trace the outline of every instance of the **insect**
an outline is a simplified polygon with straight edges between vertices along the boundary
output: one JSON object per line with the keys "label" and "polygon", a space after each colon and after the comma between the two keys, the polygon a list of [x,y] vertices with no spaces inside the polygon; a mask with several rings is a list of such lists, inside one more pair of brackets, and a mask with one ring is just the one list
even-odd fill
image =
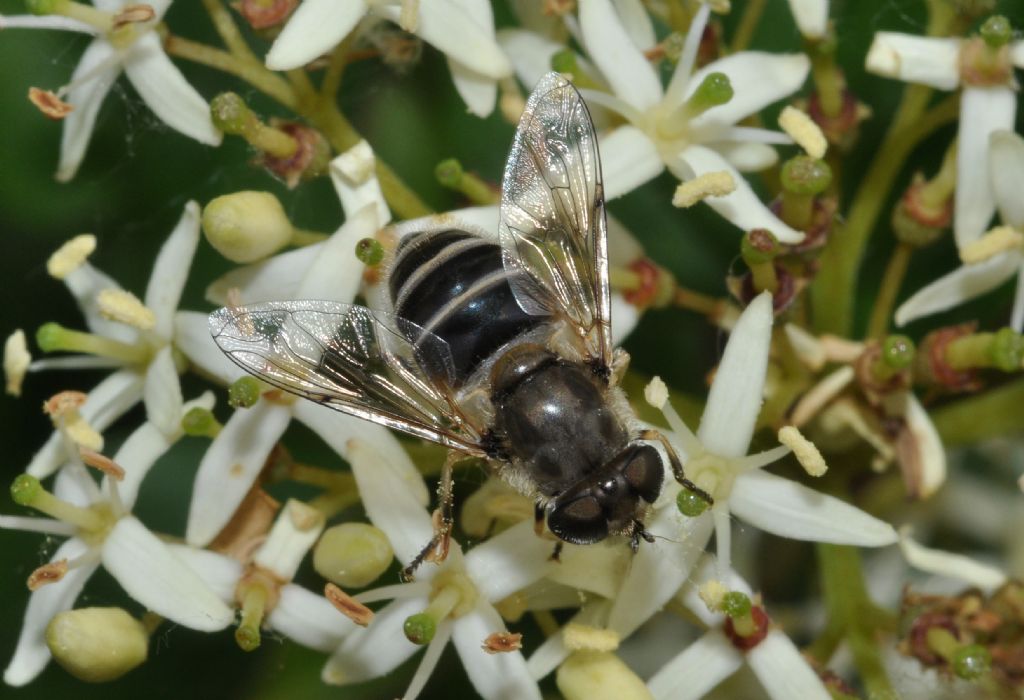
{"label": "insect", "polygon": [[330,407],[452,448],[441,475],[435,536],[404,574],[408,577],[423,559],[443,560],[452,526],[452,465],[464,455],[481,457],[508,483],[535,500],[538,533],[545,522],[560,540],[576,544],[595,543],[613,534],[627,536],[635,551],[640,539],[653,540],[643,527],[643,516],[660,493],[666,472],[662,454],[651,443],[661,443],[677,481],[711,499],[685,478],[681,463],[664,435],[640,426],[617,383],[629,361],[626,352],[612,348],[606,222],[597,140],[590,115],[578,91],[558,73],[548,73],[531,94],[517,130],[504,173],[498,243],[484,233],[442,224],[424,226],[401,239],[386,276],[391,308],[382,311],[327,301],[286,301],[220,309],[210,316],[211,333],[228,358],[268,383]]}

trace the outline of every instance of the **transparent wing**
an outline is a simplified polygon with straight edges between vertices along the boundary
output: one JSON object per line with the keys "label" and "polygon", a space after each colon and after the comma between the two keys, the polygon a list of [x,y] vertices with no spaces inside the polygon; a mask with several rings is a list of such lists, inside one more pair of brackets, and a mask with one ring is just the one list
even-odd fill
{"label": "transparent wing", "polygon": [[500,235],[505,267],[519,305],[530,314],[562,316],[577,329],[587,355],[607,366],[611,363],[610,303],[606,224],[602,181],[596,134],[587,108],[576,88],[558,73],[549,73],[542,79],[530,97],[518,127],[505,171],[502,190]]}
{"label": "transparent wing", "polygon": [[244,369],[276,387],[344,412],[472,454],[484,455],[479,441],[483,430],[471,425],[461,413],[449,389],[452,385],[452,362],[446,342],[409,321],[354,305],[333,302],[300,300],[259,304],[236,308],[223,308],[210,315],[210,331],[216,343],[229,358]]}

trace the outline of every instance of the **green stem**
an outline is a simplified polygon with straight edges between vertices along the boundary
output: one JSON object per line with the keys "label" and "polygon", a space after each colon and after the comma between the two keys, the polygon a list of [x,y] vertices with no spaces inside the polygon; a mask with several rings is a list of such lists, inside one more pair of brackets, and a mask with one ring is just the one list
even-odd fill
{"label": "green stem", "polygon": [[951,447],[975,443],[993,437],[1016,433],[1024,430],[1024,413],[1019,409],[1024,403],[1024,380],[1019,380],[995,389],[948,404],[932,412],[931,418],[942,439],[944,446]]}
{"label": "green stem", "polygon": [[335,48],[333,52],[321,83],[320,96],[325,103],[336,104],[336,96],[339,90],[343,73],[349,62],[350,41],[345,40]]}
{"label": "green stem", "polygon": [[911,246],[906,243],[900,242],[892,254],[883,276],[883,281],[874,305],[868,326],[867,337],[881,340],[888,331],[890,319],[896,299],[906,273],[912,250]]}
{"label": "green stem", "polygon": [[869,697],[874,699],[893,698],[897,697],[890,683],[881,660],[876,632],[892,629],[895,624],[888,613],[876,607],[868,596],[865,586],[859,553],[852,547],[820,543],[817,548],[822,574],[825,601],[831,625],[836,624],[842,630],[853,655],[854,661]]}
{"label": "green stem", "polygon": [[210,17],[215,29],[231,54],[240,59],[263,66],[261,62],[252,51],[239,30],[231,14],[220,0],[202,0],[205,8]]}
{"label": "green stem", "polygon": [[765,8],[766,0],[749,0],[745,4],[744,12],[736,28],[730,48],[731,53],[737,53],[745,50],[750,43],[759,24]]}
{"label": "green stem", "polygon": [[849,336],[852,331],[856,281],[866,245],[884,205],[888,200],[895,179],[902,170],[909,153],[919,142],[935,130],[956,118],[959,112],[958,95],[947,98],[926,113],[925,109],[933,91],[921,85],[910,85],[906,89],[886,135],[864,177],[850,207],[845,226],[835,232],[821,258],[821,268],[830,272],[818,277],[812,287],[812,305],[816,330]]}
{"label": "green stem", "polygon": [[295,93],[287,81],[267,69],[261,64],[241,59],[229,52],[173,35],[168,35],[164,41],[164,47],[168,54],[213,68],[240,78],[285,106],[293,110],[298,108],[298,100]]}

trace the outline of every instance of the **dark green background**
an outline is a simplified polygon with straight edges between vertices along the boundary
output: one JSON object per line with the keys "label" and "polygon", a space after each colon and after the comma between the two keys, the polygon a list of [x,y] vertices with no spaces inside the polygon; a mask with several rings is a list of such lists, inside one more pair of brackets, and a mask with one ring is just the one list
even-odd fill
{"label": "dark green background", "polygon": [[[81,328],[81,319],[63,285],[46,275],[45,260],[56,247],[76,233],[93,232],[100,243],[91,261],[141,296],[155,255],[189,198],[203,203],[220,194],[242,189],[263,189],[277,193],[296,226],[330,232],[340,223],[341,211],[329,182],[324,178],[291,191],[247,164],[251,154],[239,139],[228,138],[219,150],[208,149],[168,129],[153,117],[124,79],[106,101],[81,171],[70,185],[53,180],[61,126],[44,118],[24,99],[29,86],[55,89],[68,79],[87,40],[66,33],[11,30],[0,32],[0,220],[3,304],[0,336],[22,327],[30,335],[45,320]],[[487,179],[498,181],[514,128],[496,116],[482,121],[465,113],[438,54],[427,46],[420,65],[400,76],[369,60],[350,68],[343,91],[343,108],[385,161],[437,210],[458,207],[459,201],[433,181],[433,166],[443,158],[454,157]],[[0,697],[112,697],[371,698],[400,696],[418,659],[386,680],[352,689],[327,688],[319,683],[320,655],[270,638],[252,655],[239,651],[228,632],[209,636],[164,626],[152,642],[150,663],[119,681],[99,688],[78,683],[53,664],[25,689],[0,688]],[[739,233],[702,205],[683,212],[668,205],[675,183],[667,175],[612,204],[611,208],[642,240],[650,255],[675,273],[684,285],[707,293],[724,295],[723,273],[736,263]],[[854,92],[870,103],[876,117],[864,125],[857,149],[847,158],[843,181],[852,186],[867,165],[899,95],[900,84],[864,74],[861,64],[872,33],[879,29],[922,31],[923,3],[903,0],[833,1],[842,61]],[[705,375],[713,366],[725,338],[695,315],[677,310],[651,311],[627,343],[637,369],[662,376],[675,388],[702,394]],[[10,482],[49,433],[47,420],[38,409],[43,399],[61,389],[88,389],[98,380],[96,373],[30,375],[22,399],[0,398],[1,481]],[[151,472],[137,510],[152,527],[181,533],[192,478],[206,442],[187,438]],[[27,594],[23,580],[56,546],[38,535],[0,531],[0,593],[5,604],[0,615],[0,666],[5,665],[14,647]],[[755,48],[798,50],[801,41],[783,0],[771,0],[756,35]],[[207,98],[226,88],[238,90],[265,116],[286,114],[246,86],[203,67],[179,63],[192,84]],[[181,307],[204,310],[203,287],[230,266],[202,242]],[[947,241],[915,256],[903,296],[957,263],[952,244]],[[199,3],[178,0],[167,15],[167,24],[185,37],[217,43]],[[884,223],[873,238],[859,296],[862,322],[892,244]],[[471,692],[455,655],[449,650],[424,696],[451,697]],[[933,171],[954,130],[948,127],[920,147],[900,178],[901,186],[917,166]],[[116,584],[102,573],[95,576],[77,605],[125,604]],[[984,318],[1006,319],[1010,295],[1004,290],[988,299]],[[136,409],[109,432],[108,445],[116,445],[144,416]],[[341,463],[316,445],[298,447],[325,464]],[[19,1],[0,0],[0,14],[22,13]],[[738,0],[725,23],[728,32],[746,3]],[[21,510],[3,496],[0,512],[17,514]],[[185,395],[193,396],[203,385],[190,379]],[[498,6],[499,25],[509,23],[508,9]],[[912,328],[918,331],[936,324],[926,321]],[[221,393],[219,413],[226,419]]]}

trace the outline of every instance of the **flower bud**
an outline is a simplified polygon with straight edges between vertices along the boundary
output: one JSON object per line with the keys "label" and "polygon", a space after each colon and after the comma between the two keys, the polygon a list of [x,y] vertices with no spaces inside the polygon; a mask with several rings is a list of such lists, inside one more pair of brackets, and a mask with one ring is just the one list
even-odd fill
{"label": "flower bud", "polygon": [[145,661],[148,653],[148,637],[145,627],[121,608],[84,608],[57,613],[47,627],[45,636],[47,645],[55,660],[74,677],[87,682],[104,682],[118,678]]}
{"label": "flower bud", "polygon": [[228,401],[229,405],[235,408],[250,408],[259,400],[261,389],[259,381],[253,377],[246,376],[240,378],[231,384],[228,388]]}
{"label": "flower bud", "polygon": [[374,526],[363,523],[350,522],[333,526],[324,532],[314,549],[313,563],[316,570],[320,575],[344,588],[360,588],[368,585],[379,578],[390,565],[393,559],[393,551],[385,534]]}
{"label": "flower bud", "polygon": [[286,245],[293,235],[293,229],[280,203],[274,195],[266,192],[244,191],[221,196],[210,201],[203,210],[202,225],[207,239],[213,247],[225,257],[236,263],[249,263],[267,257]]}

